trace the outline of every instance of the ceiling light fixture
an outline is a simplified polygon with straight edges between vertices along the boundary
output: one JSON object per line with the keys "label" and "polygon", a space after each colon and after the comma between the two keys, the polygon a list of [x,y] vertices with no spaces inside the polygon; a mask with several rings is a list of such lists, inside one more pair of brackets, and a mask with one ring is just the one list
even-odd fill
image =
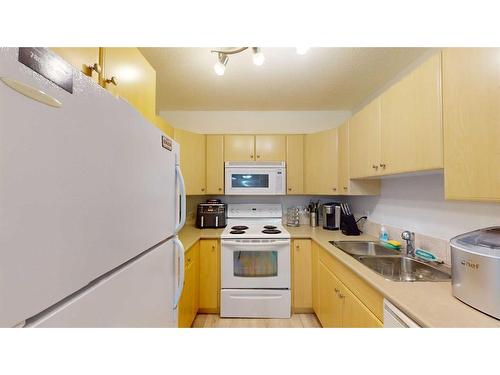
{"label": "ceiling light fixture", "polygon": [[310,47],[296,47],[296,50],[297,54],[302,55],[304,55],[309,51]]}
{"label": "ceiling light fixture", "polygon": [[222,53],[219,52],[217,61],[214,66],[214,70],[217,75],[222,76],[224,75],[227,63],[229,58],[228,57],[226,54]]}
{"label": "ceiling light fixture", "polygon": [[253,53],[253,63],[258,66],[264,65],[263,64],[265,60],[265,57],[261,51],[260,48],[256,47],[252,47]]}
{"label": "ceiling light fixture", "polygon": [[[244,51],[250,47],[239,47],[237,48],[232,48],[220,50],[211,50],[212,53],[217,53],[217,61],[214,67],[215,73],[220,76],[224,75],[225,69],[230,55],[237,54]],[[253,63],[258,66],[264,65],[265,57],[261,51],[259,47],[252,47],[253,55]]]}

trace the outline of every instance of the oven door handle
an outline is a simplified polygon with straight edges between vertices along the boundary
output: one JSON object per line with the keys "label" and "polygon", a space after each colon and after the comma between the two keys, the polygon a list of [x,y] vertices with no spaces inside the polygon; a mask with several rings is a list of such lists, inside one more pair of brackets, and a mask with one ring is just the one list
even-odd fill
{"label": "oven door handle", "polygon": [[245,247],[266,247],[276,245],[290,245],[290,241],[288,240],[281,241],[263,242],[251,243],[253,242],[242,242],[234,241],[222,240],[222,245],[240,246]]}

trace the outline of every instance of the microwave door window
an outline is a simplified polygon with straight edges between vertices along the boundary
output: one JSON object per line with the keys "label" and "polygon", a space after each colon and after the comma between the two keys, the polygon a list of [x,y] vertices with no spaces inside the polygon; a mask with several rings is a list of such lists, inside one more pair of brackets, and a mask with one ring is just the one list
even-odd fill
{"label": "microwave door window", "polygon": [[274,277],[278,275],[278,256],[277,251],[233,251],[233,264],[234,276],[239,277]]}
{"label": "microwave door window", "polygon": [[232,188],[269,188],[269,174],[231,174],[231,184]]}

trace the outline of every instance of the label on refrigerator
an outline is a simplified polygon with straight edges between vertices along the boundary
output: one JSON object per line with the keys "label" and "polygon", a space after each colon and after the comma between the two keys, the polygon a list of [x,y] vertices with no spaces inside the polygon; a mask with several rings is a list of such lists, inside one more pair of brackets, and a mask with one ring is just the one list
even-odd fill
{"label": "label on refrigerator", "polygon": [[19,50],[18,61],[30,68],[66,91],[73,94],[73,67],[59,56],[46,48],[36,47],[21,47]]}
{"label": "label on refrigerator", "polygon": [[165,136],[162,136],[162,147],[170,151],[172,150],[172,140]]}

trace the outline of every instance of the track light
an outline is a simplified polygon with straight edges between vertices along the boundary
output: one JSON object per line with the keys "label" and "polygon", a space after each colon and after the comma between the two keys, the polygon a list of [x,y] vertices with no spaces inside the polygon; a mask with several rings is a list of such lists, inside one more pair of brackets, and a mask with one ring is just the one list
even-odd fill
{"label": "track light", "polygon": [[224,75],[226,67],[228,61],[228,57],[226,54],[222,53],[218,53],[218,57],[217,61],[214,66],[214,70],[217,75],[222,76]]}
{"label": "track light", "polygon": [[265,58],[264,54],[261,52],[260,48],[256,47],[252,47],[253,53],[253,63],[258,66],[260,66],[264,64]]}
{"label": "track light", "polygon": [[296,50],[297,54],[302,55],[304,55],[309,51],[310,47],[296,47]]}

